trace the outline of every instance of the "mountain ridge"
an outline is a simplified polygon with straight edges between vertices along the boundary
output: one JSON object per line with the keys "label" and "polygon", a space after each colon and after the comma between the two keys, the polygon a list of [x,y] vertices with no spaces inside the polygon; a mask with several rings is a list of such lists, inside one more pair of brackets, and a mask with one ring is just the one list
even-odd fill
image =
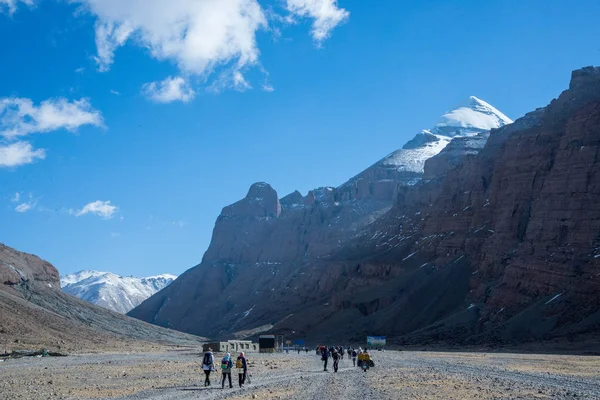
{"label": "mountain ridge", "polygon": [[62,289],[64,292],[89,302],[119,313],[125,314],[146,299],[164,288],[178,278],[174,275],[166,274],[139,278],[131,276],[121,276],[113,273],[88,270],[84,270],[63,276],[60,280]]}
{"label": "mountain ridge", "polygon": [[[466,111],[464,103],[440,117],[438,130],[444,130],[444,134],[420,133],[413,140],[413,149],[397,151],[419,153],[420,170],[408,170],[402,166],[395,165],[390,168],[384,164],[385,158],[367,169],[367,173],[376,169],[392,173],[389,177],[358,175],[338,187],[324,187],[311,190],[305,197],[297,191],[281,198],[269,184],[261,182],[252,185],[244,199],[225,207],[216,222],[210,246],[204,255],[200,266],[187,272],[171,287],[166,288],[160,295],[151,297],[128,314],[161,325],[193,332],[209,320],[213,321],[222,316],[210,313],[198,321],[192,316],[201,303],[221,297],[223,291],[234,282],[241,269],[250,269],[276,277],[280,270],[329,257],[337,252],[362,229],[378,219],[393,207],[400,186],[412,186],[422,179],[425,159],[440,152],[454,138],[446,135],[451,134],[457,138],[487,131],[473,123],[484,121],[484,127],[512,122],[499,111],[472,96],[467,105],[470,111]],[[249,315],[245,314],[253,305],[240,309],[232,303],[225,308],[230,311],[222,324],[237,326],[234,315],[244,315],[244,322],[256,317],[256,310]],[[196,282],[202,281],[203,293],[195,296],[191,304],[185,300],[175,301],[172,292],[196,292],[195,284],[188,285],[185,281]],[[264,292],[262,277],[250,285],[257,290],[240,289],[248,296]],[[432,141],[439,142],[443,140],[443,145],[433,150],[427,148]],[[471,117],[465,121],[457,122],[457,114]],[[179,325],[178,320],[186,321],[183,327]],[[451,132],[448,128],[452,124],[456,125]],[[416,143],[421,138],[431,139]],[[151,312],[142,311],[147,307]]]}

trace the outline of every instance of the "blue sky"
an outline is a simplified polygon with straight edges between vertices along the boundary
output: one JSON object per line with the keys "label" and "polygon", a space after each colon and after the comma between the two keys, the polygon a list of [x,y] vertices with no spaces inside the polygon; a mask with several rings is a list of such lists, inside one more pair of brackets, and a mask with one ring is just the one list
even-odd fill
{"label": "blue sky", "polygon": [[126,275],[178,274],[198,263],[208,246],[215,219],[223,207],[243,197],[252,182],[267,181],[283,196],[297,188],[304,194],[313,187],[338,185],[403,144],[422,129],[432,126],[440,115],[472,94],[485,100],[513,119],[547,103],[568,86],[571,69],[600,64],[599,1],[510,1],[222,0],[0,0],[0,201],[0,243],[44,257],[64,274],[84,269],[106,270]]}

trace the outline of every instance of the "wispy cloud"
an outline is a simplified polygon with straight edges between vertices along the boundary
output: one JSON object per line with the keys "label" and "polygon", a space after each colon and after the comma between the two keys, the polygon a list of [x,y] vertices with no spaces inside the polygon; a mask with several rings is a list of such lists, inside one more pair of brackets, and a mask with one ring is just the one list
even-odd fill
{"label": "wispy cloud", "polygon": [[347,10],[339,7],[336,0],[286,0],[288,10],[292,13],[300,17],[305,17],[314,19],[311,33],[314,39],[319,45],[330,36],[333,29],[348,19],[350,14]]}
{"label": "wispy cloud", "polygon": [[83,74],[85,72],[85,68],[84,67],[80,67],[80,68],[75,69],[75,73],[79,74]]}
{"label": "wispy cloud", "polygon": [[13,14],[16,11],[19,4],[22,3],[26,5],[31,7],[35,5],[33,0],[0,0],[0,13],[7,11],[9,14]]}
{"label": "wispy cloud", "polygon": [[168,103],[176,101],[189,102],[195,97],[195,93],[191,88],[188,82],[183,77],[170,77],[160,82],[155,82],[144,84],[141,92],[154,102],[161,103]]}
{"label": "wispy cloud", "polygon": [[99,200],[87,204],[79,210],[70,210],[71,214],[79,217],[90,214],[99,216],[105,219],[111,219],[118,211],[118,207],[112,205],[110,201],[99,201]]}
{"label": "wispy cloud", "polygon": [[32,210],[36,208],[39,199],[35,199],[31,193],[28,194],[28,201],[22,201],[22,195],[18,191],[13,197],[10,202],[16,203],[20,203],[15,207],[15,211],[19,213],[25,213]]}
{"label": "wispy cloud", "polygon": [[65,129],[72,132],[85,125],[89,125],[103,127],[103,119],[101,113],[92,107],[88,99],[70,101],[64,98],[52,98],[35,105],[32,100],[25,98],[5,97],[0,99],[0,136],[10,139],[35,133],[45,133],[61,129]]}
{"label": "wispy cloud", "polygon": [[115,90],[110,90],[110,93],[114,95],[119,96],[121,95],[121,93]]}
{"label": "wispy cloud", "polygon": [[20,141],[7,145],[0,145],[0,167],[16,167],[33,163],[36,161],[45,159],[46,153],[44,149],[34,149],[30,143],[22,141]]}
{"label": "wispy cloud", "polygon": [[33,208],[33,204],[29,203],[21,203],[23,204],[19,204],[15,209],[16,212],[20,213],[24,213],[31,210]]}

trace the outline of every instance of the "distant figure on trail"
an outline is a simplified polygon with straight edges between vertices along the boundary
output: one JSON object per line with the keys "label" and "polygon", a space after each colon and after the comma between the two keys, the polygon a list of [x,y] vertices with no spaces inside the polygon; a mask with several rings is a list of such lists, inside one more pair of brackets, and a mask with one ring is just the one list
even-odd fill
{"label": "distant figure on trail", "polygon": [[247,361],[243,352],[241,352],[236,361],[236,368],[238,369],[239,383],[239,387],[242,389],[244,385],[246,380],[247,372]]}
{"label": "distant figure on trail", "polygon": [[334,350],[332,354],[333,361],[334,373],[337,373],[338,371],[340,356],[341,358],[340,353],[337,352],[337,350]]}
{"label": "distant figure on trail", "polygon": [[353,363],[353,366],[356,367],[356,365],[357,357],[358,353],[356,349],[352,349],[351,355]]}
{"label": "distant figure on trail", "polygon": [[325,345],[322,350],[321,356],[321,360],[324,361],[324,371],[327,371],[327,366],[329,355],[329,351],[327,347]]}
{"label": "distant figure on trail", "polygon": [[344,347],[342,346],[340,346],[340,357],[342,361],[344,358]]}
{"label": "distant figure on trail", "polygon": [[231,374],[233,366],[231,355],[230,353],[227,353],[221,362],[222,380],[222,389],[224,389],[226,378],[228,378],[230,388],[233,388],[232,383],[232,379]]}
{"label": "distant figure on trail", "polygon": [[306,354],[308,354],[309,349],[306,347],[305,346],[305,350],[304,348]]}
{"label": "distant figure on trail", "polygon": [[205,377],[205,381],[204,385],[205,387],[210,386],[210,374],[214,367],[214,358],[211,347],[204,355],[202,366],[203,371],[204,369]]}
{"label": "distant figure on trail", "polygon": [[366,372],[372,365],[372,361],[369,354],[367,350],[365,350],[358,355],[358,364],[363,370],[363,372]]}

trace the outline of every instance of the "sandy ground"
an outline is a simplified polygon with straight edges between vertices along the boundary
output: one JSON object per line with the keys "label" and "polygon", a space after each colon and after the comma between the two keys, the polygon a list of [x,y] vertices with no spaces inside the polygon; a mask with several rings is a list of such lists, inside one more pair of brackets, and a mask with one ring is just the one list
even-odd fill
{"label": "sandy ground", "polygon": [[248,354],[252,383],[241,389],[236,386],[237,374],[233,374],[234,389],[221,389],[219,373],[213,373],[212,387],[204,388],[198,351],[193,349],[173,349],[156,353],[109,354],[80,355],[61,358],[34,358],[0,362],[0,399],[150,399],[159,400],[182,399],[355,399],[600,399],[600,356],[574,356],[462,353],[406,352],[389,351],[372,353],[377,366],[366,373],[352,367],[351,361],[343,359],[339,373],[323,372],[322,363],[315,353],[265,355],[261,354]]}

